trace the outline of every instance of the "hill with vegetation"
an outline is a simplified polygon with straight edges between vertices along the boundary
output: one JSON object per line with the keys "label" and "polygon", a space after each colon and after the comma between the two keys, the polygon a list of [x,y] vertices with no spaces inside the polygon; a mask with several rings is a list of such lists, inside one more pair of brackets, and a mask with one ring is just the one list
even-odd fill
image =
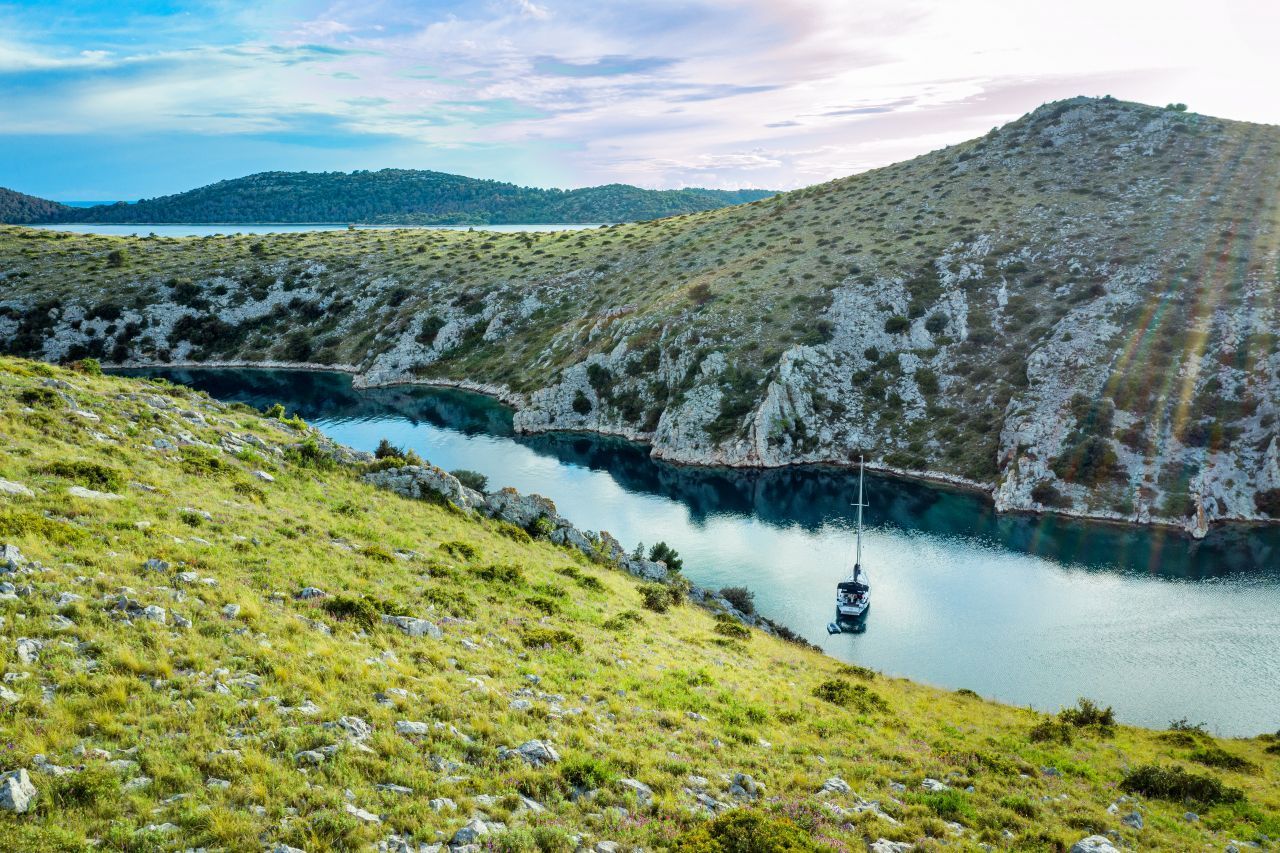
{"label": "hill with vegetation", "polygon": [[656,457],[684,463],[744,466],[847,462],[864,454],[874,467],[972,485],[989,493],[1000,511],[1064,512],[1122,521],[1179,525],[1199,537],[1217,520],[1280,520],[1280,317],[1277,206],[1280,201],[1280,129],[1101,98],[1051,103],[983,137],[902,163],[740,206],[641,223],[560,233],[340,232],[197,239],[117,238],[0,230],[0,336],[13,354],[56,360],[92,355],[117,363],[312,363],[352,371],[361,384],[459,383],[496,394],[516,406],[518,430],[588,430],[647,442]]}
{"label": "hill with vegetation", "polygon": [[23,224],[52,221],[69,214],[73,209],[62,204],[0,187],[0,223]]}
{"label": "hill with vegetation", "polygon": [[1280,741],[1270,737],[1225,742],[1181,721],[1165,733],[1125,727],[1086,701],[1052,716],[919,685],[834,661],[741,612],[720,596],[696,591],[665,565],[625,556],[606,534],[577,531],[544,500],[501,489],[484,495],[420,461],[345,451],[287,413],[223,404],[176,385],[99,376],[91,362],[60,367],[0,357],[0,836],[7,851],[428,849],[530,851],[669,849],[702,851],[819,850],[1189,850],[1280,836]]}
{"label": "hill with vegetation", "polygon": [[[514,184],[423,170],[388,169],[347,173],[268,172],[220,182],[171,196],[74,209],[23,196],[46,206],[37,218],[0,218],[0,223],[59,222],[152,224],[169,223],[340,223],[450,225],[624,222],[646,220],[706,210],[757,200],[772,195],[769,191],[688,189],[659,191],[618,184],[571,190],[528,188]],[[4,214],[4,197],[0,195],[0,214]]]}

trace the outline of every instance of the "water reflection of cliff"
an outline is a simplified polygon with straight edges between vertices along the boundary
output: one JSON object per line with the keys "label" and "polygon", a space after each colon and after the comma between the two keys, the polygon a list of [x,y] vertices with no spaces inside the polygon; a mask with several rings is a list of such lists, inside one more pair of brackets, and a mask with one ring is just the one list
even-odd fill
{"label": "water reflection of cliff", "polygon": [[[348,375],[328,373],[266,370],[175,369],[149,372],[206,391],[217,399],[241,401],[260,408],[278,402],[309,420],[377,420],[397,418],[472,435],[502,436],[563,463],[606,472],[626,491],[670,497],[686,506],[697,525],[716,515],[752,516],[770,524],[815,529],[829,523],[848,524],[856,482],[848,469],[806,467],[760,470],[719,469],[678,466],[652,460],[644,447],[613,438],[573,434],[513,435],[511,412],[496,401],[468,392],[408,386],[355,391]],[[1100,570],[1147,573],[1193,579],[1240,573],[1280,578],[1280,528],[1236,526],[1214,529],[1208,538],[1198,542],[1172,531],[1101,524],[1060,517],[997,514],[985,496],[930,484],[868,474],[866,522],[948,538],[965,538],[991,546]]]}

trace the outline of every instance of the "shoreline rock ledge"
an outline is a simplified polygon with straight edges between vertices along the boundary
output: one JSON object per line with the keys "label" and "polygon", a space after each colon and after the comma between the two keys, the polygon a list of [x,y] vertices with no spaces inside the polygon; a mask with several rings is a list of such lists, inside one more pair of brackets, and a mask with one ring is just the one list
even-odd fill
{"label": "shoreline rock ledge", "polygon": [[717,592],[695,586],[660,562],[629,554],[617,539],[606,531],[583,531],[559,514],[553,501],[538,494],[523,494],[510,486],[486,494],[467,487],[451,474],[432,464],[391,467],[366,473],[360,478],[365,482],[410,499],[447,503],[465,512],[475,512],[519,528],[534,538],[543,538],[554,544],[578,550],[590,559],[613,566],[647,582],[683,586],[690,601],[718,613],[724,613],[741,623],[771,634],[797,639],[793,633],[758,615],[744,613]]}

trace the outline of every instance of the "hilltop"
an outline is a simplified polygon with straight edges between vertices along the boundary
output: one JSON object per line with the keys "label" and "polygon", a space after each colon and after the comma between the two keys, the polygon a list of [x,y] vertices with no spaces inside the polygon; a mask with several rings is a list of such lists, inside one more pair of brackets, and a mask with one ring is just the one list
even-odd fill
{"label": "hilltop", "polygon": [[514,184],[423,170],[388,169],[347,173],[267,172],[219,182],[178,194],[126,203],[71,208],[23,195],[36,206],[30,211],[16,210],[16,218],[7,218],[4,196],[0,196],[0,222],[169,223],[341,223],[450,225],[618,222],[648,220],[753,201],[772,195],[769,191],[688,189],[656,191],[618,184],[571,190],[527,188]]}
{"label": "hilltop", "polygon": [[0,332],[14,354],[57,360],[92,355],[117,363],[308,363],[352,371],[360,383],[447,382],[485,390],[515,405],[519,430],[591,430],[647,442],[658,457],[682,463],[751,466],[847,462],[864,453],[875,467],[970,485],[989,493],[1000,511],[1063,512],[1123,521],[1178,525],[1201,537],[1216,520],[1280,520],[1280,362],[1277,207],[1280,202],[1280,129],[1102,98],[1076,98],[1047,105],[976,140],[887,167],[740,206],[570,234],[362,232],[195,239],[126,239],[0,230]]}
{"label": "hilltop", "polygon": [[330,444],[306,424],[278,412],[222,404],[177,385],[97,376],[90,363],[73,370],[0,357],[0,835],[7,850],[431,849],[455,841],[455,850],[1064,850],[1094,833],[1144,851],[1220,847],[1280,835],[1277,741],[1215,739],[1182,721],[1166,733],[1119,726],[1088,702],[1050,717],[845,666],[692,588],[662,565],[622,555],[607,535],[577,531],[544,500],[499,489],[484,496],[425,463],[374,458]]}
{"label": "hilltop", "polygon": [[61,204],[0,187],[0,223],[22,224],[52,221],[70,213],[72,209]]}

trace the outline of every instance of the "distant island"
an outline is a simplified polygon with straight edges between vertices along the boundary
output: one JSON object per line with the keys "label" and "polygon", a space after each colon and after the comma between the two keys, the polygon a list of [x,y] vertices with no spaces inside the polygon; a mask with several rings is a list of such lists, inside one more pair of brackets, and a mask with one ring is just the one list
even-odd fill
{"label": "distant island", "polygon": [[182,193],[129,203],[74,207],[0,188],[0,224],[38,224],[63,222],[136,224],[195,223],[349,223],[423,225],[472,225],[558,223],[607,223],[641,221],[710,210],[759,200],[776,194],[766,190],[712,190],[708,189],[648,190],[620,183],[572,190],[522,187],[514,184],[423,170],[385,169],[379,171],[331,172],[266,172],[219,182]]}

